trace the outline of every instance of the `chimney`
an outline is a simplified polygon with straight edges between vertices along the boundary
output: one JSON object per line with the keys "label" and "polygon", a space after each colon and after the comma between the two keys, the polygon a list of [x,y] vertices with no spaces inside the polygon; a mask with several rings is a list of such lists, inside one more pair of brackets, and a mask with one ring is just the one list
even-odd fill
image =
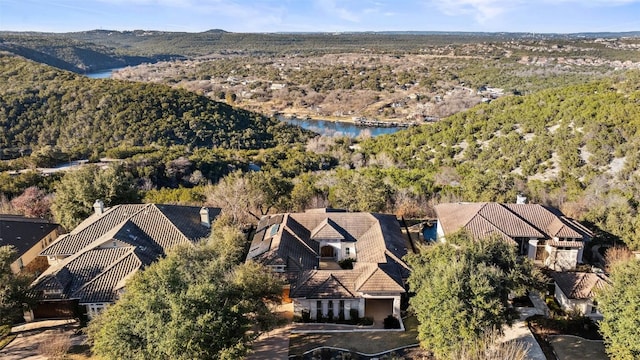
{"label": "chimney", "polygon": [[527,202],[527,197],[520,194],[517,195],[516,204],[526,204]]}
{"label": "chimney", "polygon": [[94,202],[93,207],[95,211],[95,214],[99,216],[103,214],[104,212],[104,204],[102,200],[99,199]]}
{"label": "chimney", "polygon": [[206,226],[204,227],[210,228],[211,226],[211,222],[209,214],[209,209],[206,207],[202,207],[199,213],[200,213],[201,225]]}

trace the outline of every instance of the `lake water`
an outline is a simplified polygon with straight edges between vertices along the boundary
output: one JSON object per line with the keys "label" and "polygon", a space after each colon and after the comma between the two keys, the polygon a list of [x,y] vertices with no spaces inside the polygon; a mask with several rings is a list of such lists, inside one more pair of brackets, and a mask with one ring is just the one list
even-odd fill
{"label": "lake water", "polygon": [[114,68],[112,69],[100,70],[100,71],[83,74],[86,76],[90,78],[97,79],[111,78],[112,72],[123,68]]}
{"label": "lake water", "polygon": [[288,118],[280,117],[280,120],[292,124],[297,125],[305,129],[313,131],[325,136],[345,136],[353,138],[357,137],[364,132],[368,132],[373,137],[380,135],[394,133],[402,129],[398,127],[366,127],[356,126],[355,124],[346,122],[338,122],[327,120]]}

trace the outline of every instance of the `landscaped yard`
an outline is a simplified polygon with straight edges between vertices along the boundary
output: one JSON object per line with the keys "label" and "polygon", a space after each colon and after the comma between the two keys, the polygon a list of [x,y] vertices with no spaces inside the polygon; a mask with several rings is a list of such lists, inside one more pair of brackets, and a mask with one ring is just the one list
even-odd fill
{"label": "landscaped yard", "polygon": [[417,329],[418,323],[416,317],[409,317],[403,322],[407,330],[403,332],[391,332],[379,331],[325,334],[291,334],[290,339],[289,355],[301,355],[305,352],[322,346],[342,348],[362,353],[371,354],[379,353],[384,351],[418,343],[417,338]]}
{"label": "landscaped yard", "polygon": [[598,341],[588,340],[572,336],[567,336],[559,335],[550,338],[550,342],[554,349],[557,356],[558,360],[580,360],[584,359],[595,360],[608,360],[608,356],[606,355],[604,345],[602,341]]}

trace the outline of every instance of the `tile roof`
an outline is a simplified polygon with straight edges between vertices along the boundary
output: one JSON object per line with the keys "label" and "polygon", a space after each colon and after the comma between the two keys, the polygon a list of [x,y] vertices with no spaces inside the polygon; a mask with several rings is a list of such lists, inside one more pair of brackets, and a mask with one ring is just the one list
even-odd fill
{"label": "tile roof", "polygon": [[344,270],[333,271],[327,270],[310,270],[298,276],[299,282],[291,287],[290,296],[296,297],[313,298],[332,298],[336,299],[343,298],[354,298],[355,290],[354,285],[355,275],[352,271]]}
{"label": "tile roof", "polygon": [[51,233],[57,230],[61,230],[60,225],[38,218],[29,218],[21,216],[0,214],[0,246],[12,245],[16,251],[16,257],[20,257],[37,244],[41,240]]}
{"label": "tile roof", "polygon": [[[401,259],[407,252],[406,244],[399,224],[395,216],[382,214],[337,212],[333,211],[309,211],[304,213],[290,213],[276,216],[283,222],[277,233],[271,237],[266,218],[260,220],[256,234],[253,239],[247,259],[258,261],[267,265],[286,265],[291,284],[291,296],[312,298],[353,296],[359,292],[404,292],[404,280],[408,276],[409,268]],[[357,260],[353,270],[318,270],[320,254],[319,240],[340,241],[348,241],[354,243]]]}
{"label": "tile roof", "polygon": [[557,272],[552,274],[552,276],[558,286],[568,299],[592,299],[595,295],[594,291],[597,289],[602,289],[608,286],[609,282],[606,276],[593,273],[579,272]]}
{"label": "tile roof", "polygon": [[[201,224],[200,207],[168,205],[142,204],[138,205],[119,205],[109,209],[100,216],[95,214],[66,236],[62,236],[40,254],[65,254],[72,250],[75,252],[47,270],[33,284],[34,291],[57,290],[61,293],[42,297],[44,298],[60,298],[79,299],[80,303],[103,302],[113,302],[116,288],[123,286],[124,282],[138,270],[147,266],[165,254],[168,249],[180,244],[191,243],[209,235],[210,228]],[[219,214],[219,209],[208,209],[210,220]],[[74,249],[83,245],[78,251]]]}
{"label": "tile roof", "polygon": [[552,240],[550,241],[546,241],[545,244],[554,247],[563,247],[580,248],[584,246],[583,242],[581,241],[564,241],[560,240],[560,241],[556,240]]}
{"label": "tile roof", "polygon": [[504,239],[529,238],[547,239],[558,238],[569,238],[582,240],[591,236],[590,231],[580,224],[564,216],[558,210],[535,204],[468,203],[446,203],[435,206],[439,221],[445,233],[453,233],[463,229],[467,230],[475,237],[479,238],[495,233]]}

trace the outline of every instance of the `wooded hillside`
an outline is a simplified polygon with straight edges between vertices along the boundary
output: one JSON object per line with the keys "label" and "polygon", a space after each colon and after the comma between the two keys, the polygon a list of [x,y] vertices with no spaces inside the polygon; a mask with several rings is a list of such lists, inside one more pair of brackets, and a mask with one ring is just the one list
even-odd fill
{"label": "wooded hillside", "polygon": [[164,85],[132,83],[123,81],[90,79],[74,74],[31,62],[14,56],[0,55],[0,125],[3,130],[0,134],[0,146],[6,157],[13,153],[50,147],[71,154],[84,155],[102,151],[121,145],[180,145],[242,149],[263,148],[305,139],[302,130],[252,112],[236,109],[230,106],[187,91],[172,89]]}

